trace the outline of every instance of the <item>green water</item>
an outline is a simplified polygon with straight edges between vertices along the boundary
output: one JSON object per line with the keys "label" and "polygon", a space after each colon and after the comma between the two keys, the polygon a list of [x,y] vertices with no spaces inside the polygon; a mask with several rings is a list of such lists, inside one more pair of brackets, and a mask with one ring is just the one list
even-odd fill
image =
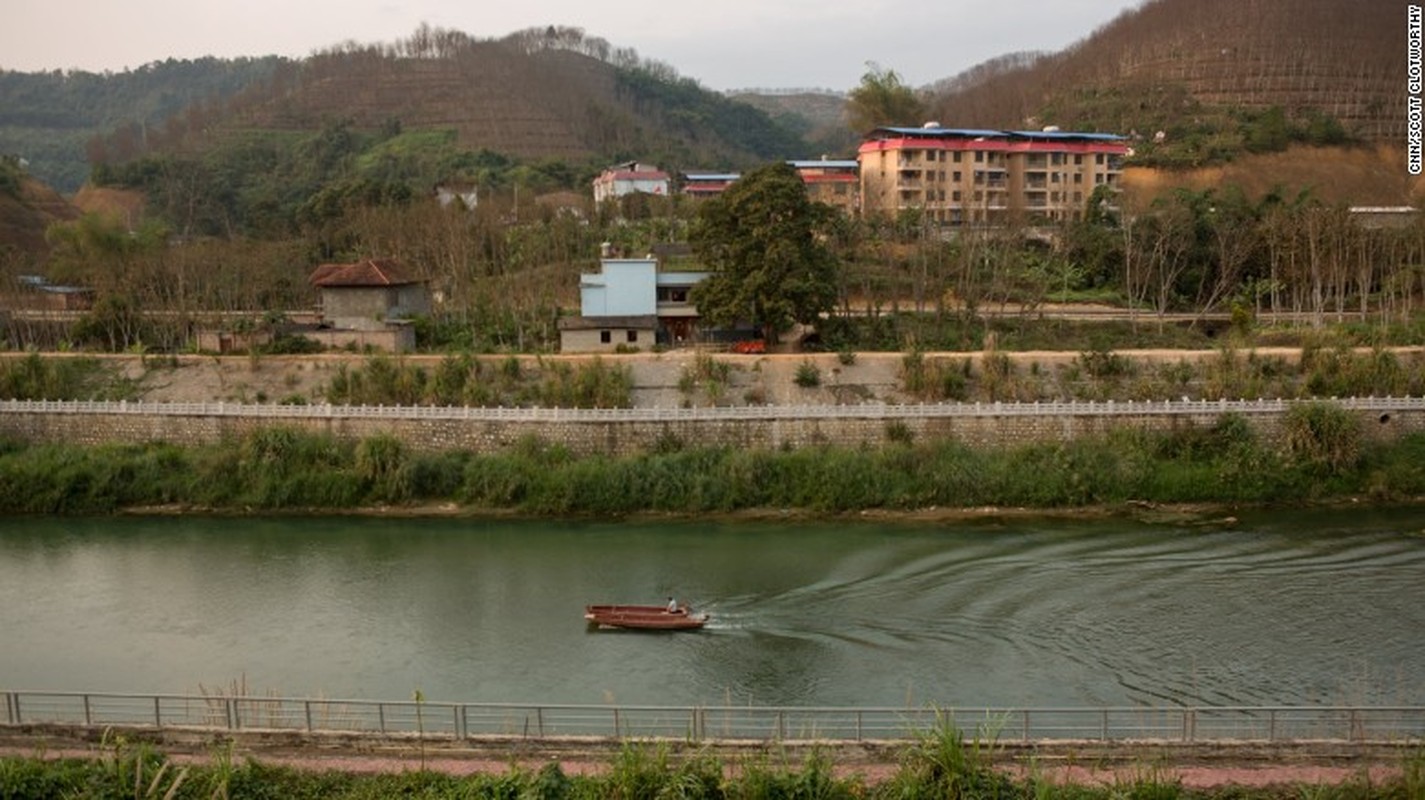
{"label": "green water", "polygon": [[[1229,527],[1040,519],[949,524],[676,522],[664,523],[297,518],[0,519],[0,689],[183,693],[240,683],[253,693],[408,700],[418,688],[431,701],[660,704],[1051,706],[1165,704],[1425,703],[1425,509],[1257,513]],[[669,634],[589,631],[580,613],[587,602],[662,602],[670,593],[713,615],[704,632]]]}

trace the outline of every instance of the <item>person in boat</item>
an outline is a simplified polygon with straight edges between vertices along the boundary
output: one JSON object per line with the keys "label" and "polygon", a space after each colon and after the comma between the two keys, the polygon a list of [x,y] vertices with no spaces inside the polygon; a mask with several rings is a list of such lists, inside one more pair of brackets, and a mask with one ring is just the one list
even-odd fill
{"label": "person in boat", "polygon": [[666,611],[670,614],[677,614],[682,612],[674,597],[669,596]]}

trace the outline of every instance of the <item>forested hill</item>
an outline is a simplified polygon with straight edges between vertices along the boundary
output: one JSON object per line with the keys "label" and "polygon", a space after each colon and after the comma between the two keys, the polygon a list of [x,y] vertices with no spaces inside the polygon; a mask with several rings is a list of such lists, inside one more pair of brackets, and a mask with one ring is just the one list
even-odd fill
{"label": "forested hill", "polygon": [[198,104],[213,104],[270,75],[283,60],[274,56],[260,59],[225,59],[168,60],[121,72],[97,74],[79,71],[28,73],[0,70],[0,156],[16,156],[28,162],[28,173],[64,193],[73,193],[88,177],[86,148],[94,137],[128,125],[140,133],[161,128],[164,121]]}
{"label": "forested hill", "polygon": [[640,60],[634,52],[566,28],[537,29],[490,41],[423,27],[408,39],[390,44],[344,44],[296,62],[283,59],[168,61],[117,74],[0,72],[0,153],[24,157],[33,175],[65,192],[74,192],[87,177],[89,160],[123,162],[141,154],[210,148],[217,132],[240,130],[313,131],[340,119],[362,128],[441,129],[455,131],[460,147],[522,158],[608,161],[626,158],[670,162],[689,168],[742,166],[773,158],[805,156],[800,137],[759,110],[706,90],[663,65]]}
{"label": "forested hill", "polygon": [[86,180],[90,162],[120,164],[141,156],[208,151],[232,141],[223,133],[314,132],[337,123],[368,131],[435,130],[454,133],[458,148],[527,160],[605,163],[634,158],[674,168],[737,168],[775,159],[806,156],[801,136],[757,109],[707,90],[668,67],[570,28],[540,28],[490,40],[423,26],[409,38],[386,44],[343,44],[302,59],[168,61],[117,74],[0,72],[0,153],[25,158],[32,175],[70,194]]}
{"label": "forested hill", "polygon": [[1237,152],[1277,150],[1288,141],[1331,145],[1348,139],[1396,143],[1404,133],[1405,11],[1402,4],[1375,0],[1148,0],[1061,53],[1020,54],[991,61],[934,87],[930,107],[933,118],[952,124],[998,127],[1058,125],[1064,128],[1138,132],[1148,139],[1139,155],[1155,157],[1152,135],[1163,130],[1165,140],[1155,153],[1163,165],[1188,166],[1228,159]]}
{"label": "forested hill", "polygon": [[461,147],[528,159],[549,158],[609,162],[635,158],[682,168],[746,166],[771,159],[803,156],[801,139],[759,110],[704,89],[663,64],[641,60],[632,50],[618,48],[573,28],[532,29],[497,40],[477,40],[460,32],[422,27],[410,38],[391,45],[350,45],[319,53],[233,100],[233,113],[218,120],[218,127],[314,130],[333,118],[350,119],[357,128],[373,129],[395,124],[406,130],[435,128],[454,130]]}

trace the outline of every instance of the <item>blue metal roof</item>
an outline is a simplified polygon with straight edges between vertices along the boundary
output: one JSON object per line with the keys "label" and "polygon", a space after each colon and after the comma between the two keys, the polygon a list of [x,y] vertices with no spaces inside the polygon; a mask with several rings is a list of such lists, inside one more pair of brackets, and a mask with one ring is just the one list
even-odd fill
{"label": "blue metal roof", "polygon": [[1064,131],[1007,131],[1010,135],[1030,138],[1053,139],[1083,139],[1101,141],[1123,141],[1126,137],[1114,134]]}
{"label": "blue metal roof", "polygon": [[882,131],[898,135],[939,137],[944,136],[954,136],[972,138],[992,138],[1001,139],[1013,137],[1064,140],[1122,141],[1126,138],[1115,134],[1066,131],[1024,131],[927,127],[881,127],[872,132]]}
{"label": "blue metal roof", "polygon": [[808,168],[824,167],[843,168],[854,168],[858,166],[859,162],[855,160],[794,160],[786,162],[797,169]]}

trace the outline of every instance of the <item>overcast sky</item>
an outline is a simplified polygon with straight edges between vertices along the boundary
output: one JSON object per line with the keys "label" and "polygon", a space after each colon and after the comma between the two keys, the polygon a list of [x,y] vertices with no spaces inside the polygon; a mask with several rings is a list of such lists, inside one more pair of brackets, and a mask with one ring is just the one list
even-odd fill
{"label": "overcast sky", "polygon": [[340,42],[385,43],[408,37],[422,22],[484,38],[499,37],[531,26],[574,26],[617,47],[632,47],[644,58],[663,62],[710,89],[767,88],[854,88],[870,61],[897,72],[908,84],[918,86],[951,76],[986,59],[1020,50],[1058,50],[1090,34],[1139,0],[819,0],[345,0],[5,0],[0,15],[0,68],[27,72],[55,70],[118,71],[169,58],[281,55],[298,58]]}

